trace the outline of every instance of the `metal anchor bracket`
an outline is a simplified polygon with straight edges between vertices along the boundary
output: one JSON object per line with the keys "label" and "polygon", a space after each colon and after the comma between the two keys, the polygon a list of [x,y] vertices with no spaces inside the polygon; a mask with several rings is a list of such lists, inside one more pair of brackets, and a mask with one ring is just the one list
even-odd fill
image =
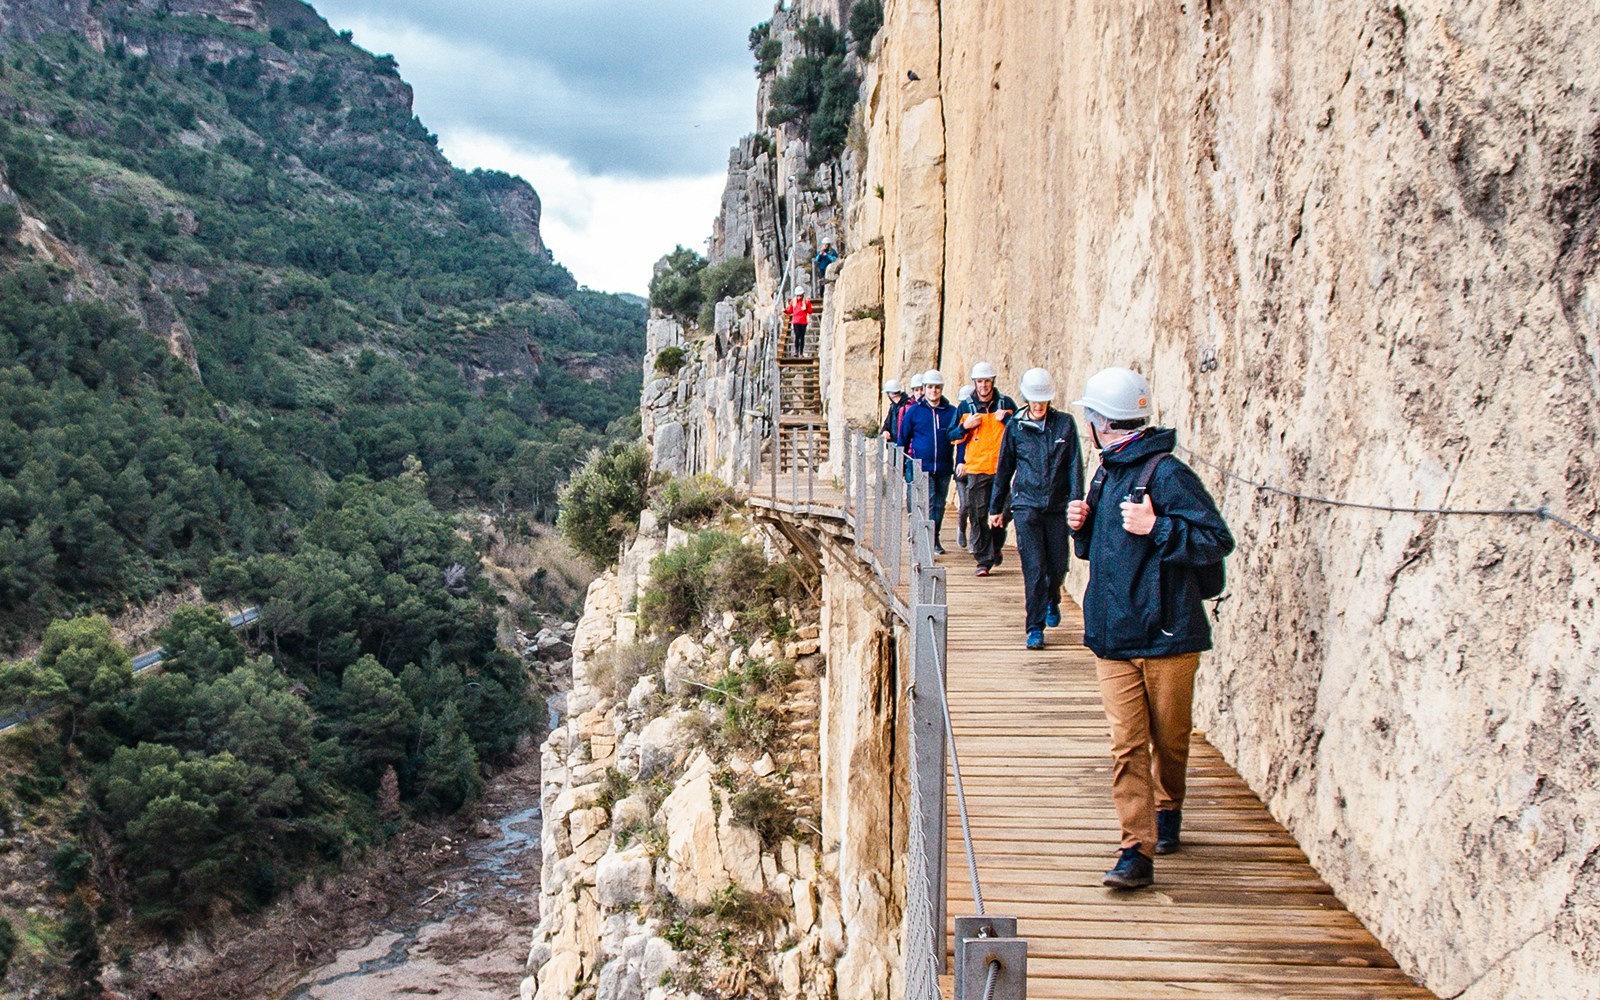
{"label": "metal anchor bracket", "polygon": [[1017,918],[1000,916],[956,916],[955,921],[955,964],[953,979],[955,1000],[984,1000],[991,962],[999,962],[993,995],[986,1000],[1023,1000],[1026,996],[1027,964],[1027,940],[1017,937]]}

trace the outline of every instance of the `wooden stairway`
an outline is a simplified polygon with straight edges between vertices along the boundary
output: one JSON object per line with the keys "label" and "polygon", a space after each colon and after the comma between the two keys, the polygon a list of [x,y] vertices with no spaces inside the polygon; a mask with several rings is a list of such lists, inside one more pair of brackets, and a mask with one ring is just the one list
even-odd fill
{"label": "wooden stairway", "polygon": [[[779,469],[786,472],[794,468],[805,470],[820,468],[828,459],[829,443],[821,396],[819,364],[816,354],[793,356],[792,326],[784,322],[778,351],[779,405],[777,447]],[[806,348],[814,352],[821,325],[813,321]],[[820,315],[821,303],[813,300],[814,315]]]}

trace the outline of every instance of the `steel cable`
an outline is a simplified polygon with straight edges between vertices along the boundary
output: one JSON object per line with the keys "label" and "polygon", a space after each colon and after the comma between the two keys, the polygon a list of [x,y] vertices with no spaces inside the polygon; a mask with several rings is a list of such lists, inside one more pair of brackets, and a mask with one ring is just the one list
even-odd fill
{"label": "steel cable", "polygon": [[1224,477],[1252,487],[1260,491],[1327,506],[1391,513],[1429,515],[1495,517],[1532,517],[1555,523],[1599,545],[1600,534],[1592,532],[1554,513],[1546,505],[1535,508],[1470,508],[1406,507],[1327,498],[1275,486],[1240,475],[1200,455],[1183,445],[1177,445],[1174,449],[1182,452],[1186,457],[1219,473]]}
{"label": "steel cable", "polygon": [[940,703],[956,791],[963,838],[969,873],[977,915],[986,916],[985,906],[976,861],[961,771],[948,701],[945,692],[948,683],[943,660],[938,647],[933,617],[929,617],[927,621],[936,669],[941,682],[940,689],[937,695]]}

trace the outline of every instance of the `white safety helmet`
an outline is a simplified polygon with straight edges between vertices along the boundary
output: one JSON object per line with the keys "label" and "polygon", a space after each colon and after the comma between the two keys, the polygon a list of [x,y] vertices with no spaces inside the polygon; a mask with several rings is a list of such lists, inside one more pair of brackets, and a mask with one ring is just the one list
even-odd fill
{"label": "white safety helmet", "polygon": [[992,380],[998,377],[995,367],[987,361],[980,361],[972,367],[969,377],[974,380],[982,378]]}
{"label": "white safety helmet", "polygon": [[883,390],[884,394],[899,394],[903,391],[899,381],[895,379],[890,379],[884,383]]}
{"label": "white safety helmet", "polygon": [[804,298],[808,297],[808,289],[804,286],[797,286],[795,289],[795,295],[798,297]]}
{"label": "white safety helmet", "polygon": [[924,387],[924,374],[920,372],[911,377],[909,387],[912,390]]}
{"label": "white safety helmet", "polygon": [[1090,377],[1087,382],[1084,397],[1075,401],[1074,405],[1083,407],[1113,421],[1134,420],[1147,420],[1151,417],[1150,388],[1144,376],[1127,368],[1114,367],[1104,369]]}
{"label": "white safety helmet", "polygon": [[974,394],[974,387],[970,384],[965,384],[958,390],[958,401],[964,402],[972,398]]}
{"label": "white safety helmet", "polygon": [[1056,389],[1050,373],[1043,368],[1031,368],[1022,375],[1019,386],[1020,393],[1027,402],[1048,402],[1054,399]]}
{"label": "white safety helmet", "polygon": [[942,388],[944,381],[942,374],[936,369],[931,369],[923,374],[923,381],[925,386],[939,385]]}

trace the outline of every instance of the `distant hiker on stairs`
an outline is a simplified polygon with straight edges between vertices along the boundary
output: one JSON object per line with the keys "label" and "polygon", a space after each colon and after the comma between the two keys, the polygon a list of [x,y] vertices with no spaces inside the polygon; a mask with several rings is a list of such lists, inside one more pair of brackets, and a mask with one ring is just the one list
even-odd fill
{"label": "distant hiker on stairs", "polygon": [[963,451],[956,472],[966,480],[965,501],[973,533],[970,549],[977,565],[976,576],[988,576],[992,568],[1001,562],[1001,554],[1005,541],[1005,527],[994,528],[990,526],[989,502],[1006,425],[1017,409],[1016,402],[995,389],[996,369],[989,362],[980,362],[971,369],[973,393],[958,409],[958,426],[951,432]]}
{"label": "distant hiker on stairs", "polygon": [[956,408],[943,398],[943,376],[936,369],[922,374],[924,399],[906,408],[897,443],[912,455],[929,478],[929,507],[927,515],[934,525],[934,551],[943,554],[940,533],[953,471],[954,446],[949,434],[956,425]]}
{"label": "distant hiker on stairs", "polygon": [[1084,499],[1072,501],[1067,514],[1078,556],[1089,561],[1089,578],[1083,602],[1085,643],[1097,658],[1097,675],[1112,736],[1112,794],[1122,832],[1120,858],[1102,882],[1113,888],[1142,888],[1153,883],[1153,856],[1178,850],[1192,725],[1192,692],[1200,653],[1212,647],[1211,630],[1202,601],[1210,580],[1220,590],[1220,565],[1235,543],[1211,496],[1191,469],[1171,454],[1177,443],[1174,430],[1150,427],[1150,389],[1144,377],[1126,368],[1109,368],[1090,377],[1082,400],[1095,446],[1101,451],[1102,468]]}
{"label": "distant hiker on stairs", "polygon": [[1025,584],[1026,648],[1044,648],[1044,629],[1061,623],[1059,606],[1062,583],[1068,568],[1070,544],[1066,513],[1069,501],[1082,496],[1083,478],[1079,438],[1073,417],[1050,406],[1056,392],[1052,377],[1045,369],[1033,368],[1023,374],[1019,388],[1028,407],[1005,423],[987,511],[991,528],[1002,528],[1008,507],[1016,530],[1016,542]]}
{"label": "distant hiker on stairs", "polygon": [[805,343],[807,331],[813,311],[812,305],[808,296],[808,291],[804,286],[796,287],[794,298],[785,306],[784,313],[790,321],[792,337],[790,347],[790,357],[806,357]]}

